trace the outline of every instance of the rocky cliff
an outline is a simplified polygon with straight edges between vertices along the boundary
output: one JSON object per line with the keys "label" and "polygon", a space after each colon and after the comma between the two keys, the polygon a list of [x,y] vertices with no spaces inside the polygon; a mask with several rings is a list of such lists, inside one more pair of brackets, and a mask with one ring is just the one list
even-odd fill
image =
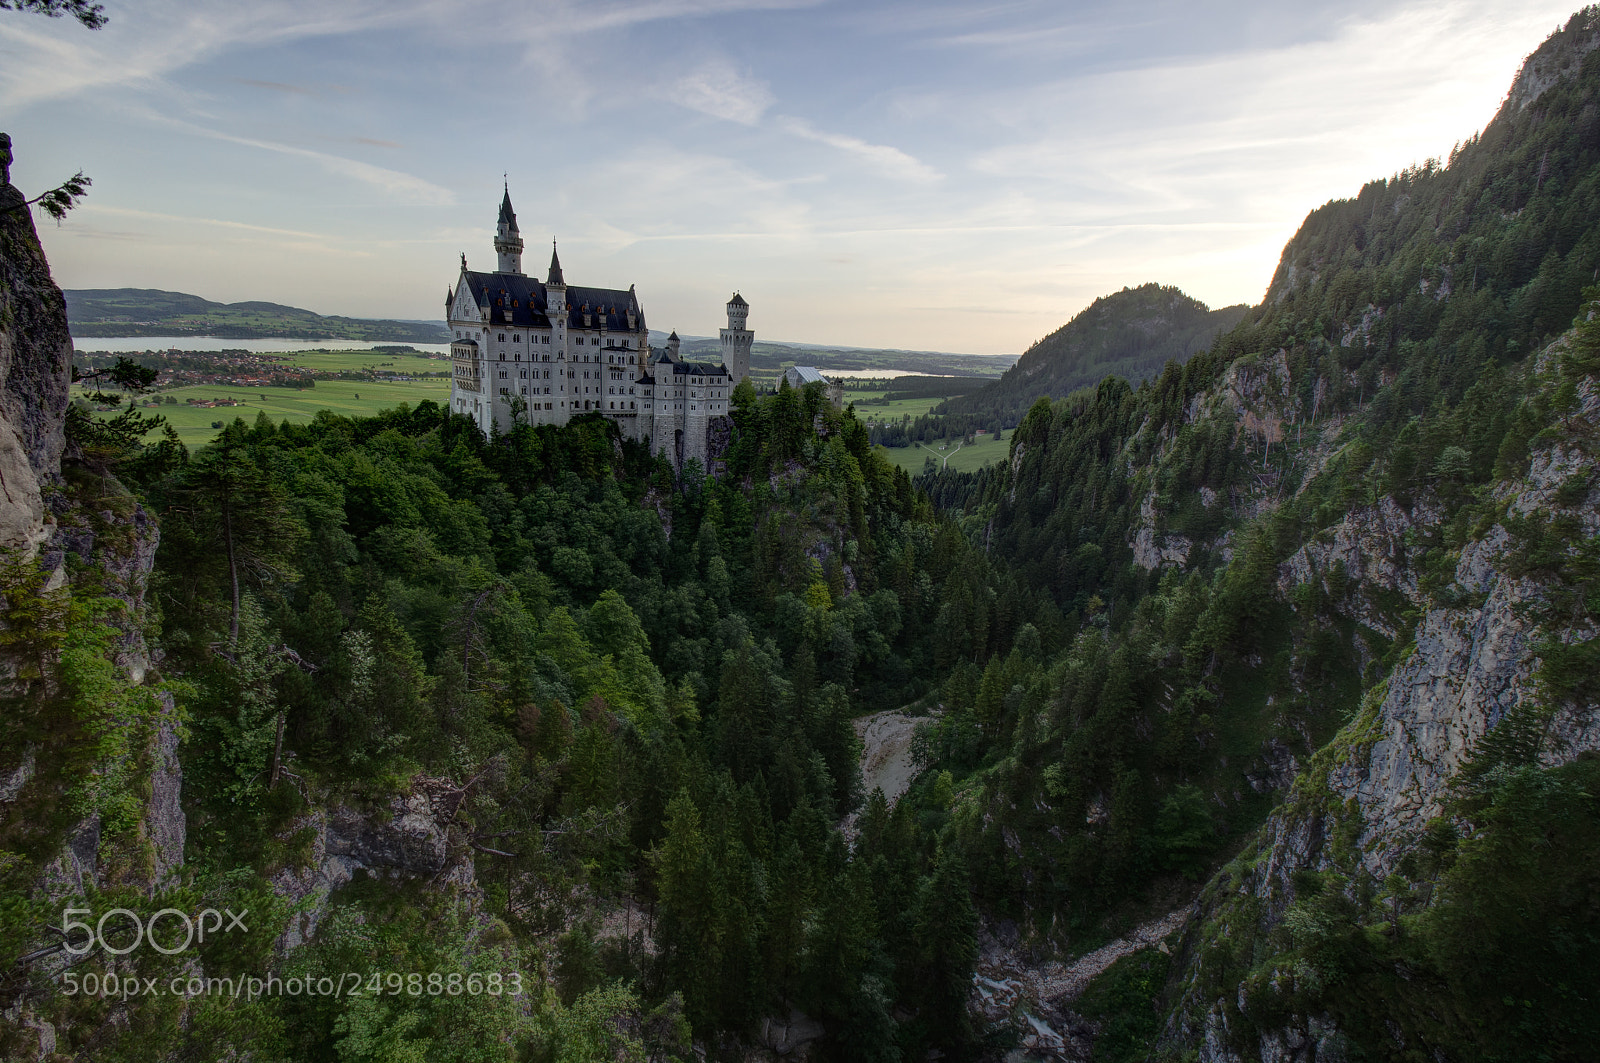
{"label": "rocky cliff", "polygon": [[75,902],[102,890],[130,890],[147,896],[175,885],[183,860],[186,832],[178,751],[184,727],[170,692],[146,683],[151,664],[144,631],[150,619],[145,592],[158,540],[156,523],[112,474],[69,461],[66,419],[72,347],[62,294],[54,283],[23,194],[9,184],[10,140],[0,134],[0,721],[0,884],[9,902],[0,924],[11,966],[1,1002],[10,1021],[0,1041],[6,1058],[35,1058],[55,1045],[55,1027],[37,1012],[63,959],[59,938],[41,932],[40,914]]}
{"label": "rocky cliff", "polygon": [[9,183],[10,140],[0,133],[0,546],[33,551],[48,535],[49,520],[40,487],[58,480],[64,444],[64,415],[67,403],[72,345],[61,292],[53,280],[22,193]]}
{"label": "rocky cliff", "polygon": [[[1203,1063],[1343,1058],[1353,1044],[1315,956],[1330,934],[1326,913],[1331,886],[1354,933],[1376,898],[1387,894],[1392,932],[1404,935],[1402,919],[1424,924],[1443,889],[1432,853],[1483,834],[1472,818],[1471,787],[1519,716],[1534,723],[1532,765],[1556,769],[1600,750],[1600,717],[1588,697],[1560,697],[1542,677],[1550,639],[1571,647],[1594,637],[1593,623],[1550,608],[1600,530],[1600,503],[1591,444],[1600,433],[1600,390],[1591,376],[1558,399],[1569,336],[1534,362],[1535,406],[1567,410],[1543,425],[1528,456],[1483,493],[1484,512],[1441,579],[1419,542],[1440,525],[1449,509],[1433,491],[1405,503],[1389,495],[1356,507],[1279,566],[1279,589],[1288,597],[1313,584],[1343,619],[1403,645],[1396,664],[1367,693],[1354,718],[1316,756],[1253,842],[1209,885],[1194,909],[1182,948],[1168,1042],[1196,1049]],[[1441,1059],[1455,1057],[1438,1035],[1391,1016],[1387,1036],[1393,1048],[1430,1043]],[[1401,954],[1393,963],[1405,978],[1428,979],[1428,965]],[[1495,767],[1503,781],[1515,758]]]}

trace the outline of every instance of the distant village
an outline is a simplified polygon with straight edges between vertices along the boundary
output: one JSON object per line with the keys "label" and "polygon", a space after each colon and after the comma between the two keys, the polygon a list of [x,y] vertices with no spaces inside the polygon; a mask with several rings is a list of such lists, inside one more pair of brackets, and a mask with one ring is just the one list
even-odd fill
{"label": "distant village", "polygon": [[[84,373],[112,365],[120,358],[129,358],[144,367],[157,369],[160,374],[152,390],[158,393],[146,398],[139,404],[149,406],[178,402],[175,397],[158,395],[163,390],[194,386],[277,387],[305,390],[314,388],[317,380],[408,382],[449,375],[448,370],[428,371],[386,369],[387,362],[373,368],[321,369],[292,364],[311,351],[280,354],[256,353],[241,349],[225,349],[217,351],[189,351],[173,348],[163,351],[75,352],[74,365]],[[378,346],[371,349],[376,355],[406,355],[410,359],[448,360],[447,356],[426,354],[408,346]],[[190,405],[207,407],[240,405],[238,401],[225,398],[213,400],[190,397],[185,401]]]}

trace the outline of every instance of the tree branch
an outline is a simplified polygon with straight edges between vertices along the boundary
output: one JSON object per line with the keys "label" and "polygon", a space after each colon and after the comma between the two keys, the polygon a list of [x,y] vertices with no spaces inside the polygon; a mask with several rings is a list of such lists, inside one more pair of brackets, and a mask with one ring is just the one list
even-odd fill
{"label": "tree branch", "polygon": [[[67,212],[77,205],[77,201],[86,196],[88,188],[93,181],[80,171],[62,184],[22,203],[3,208],[4,211],[22,210],[37,203],[48,214],[59,222]],[[0,7],[4,7],[7,0],[0,0]]]}

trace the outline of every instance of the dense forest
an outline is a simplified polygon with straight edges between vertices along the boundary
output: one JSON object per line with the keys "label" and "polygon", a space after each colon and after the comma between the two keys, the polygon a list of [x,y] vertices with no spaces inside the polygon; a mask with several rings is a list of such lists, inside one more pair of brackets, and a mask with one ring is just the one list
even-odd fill
{"label": "dense forest", "polygon": [[[60,1056],[120,1060],[670,1060],[751,1058],[806,1028],[809,1060],[999,1059],[1014,1051],[1098,1059],[1583,1060],[1600,1034],[1591,956],[1599,941],[1600,474],[1600,9],[1587,8],[1543,46],[1499,113],[1478,137],[1308,215],[1259,307],[1215,311],[1155,285],[1110,295],[1032,351],[1002,382],[945,404],[946,423],[1015,423],[1006,463],[912,480],[884,459],[863,423],[813,388],[739,386],[718,468],[674,467],[597,416],[484,435],[434,404],[300,425],[237,421],[193,455],[132,408],[115,420],[69,419],[52,552],[6,562],[0,950],[11,1014],[0,1048],[20,1058],[46,1024]],[[64,963],[60,898],[81,894],[93,910],[249,910],[249,934]],[[1176,919],[1158,948],[1133,949],[1070,998],[1023,995],[1001,1020],[976,1004],[1000,984],[978,967],[1005,950],[1037,968],[1083,955],[1161,917]],[[267,970],[305,981],[393,971],[392,992],[181,996],[59,993],[63,973],[244,979]],[[911,788],[896,801],[861,791],[859,717],[901,707],[916,718]],[[155,823],[173,758],[182,762],[181,867],[164,855]],[[1170,349],[1140,346],[1156,311],[1184,323]],[[1073,1050],[1039,1047],[1066,1021],[1080,1028]]]}
{"label": "dense forest", "polygon": [[[855,714],[928,696],[937,671],[988,658],[1040,605],[1012,586],[992,618],[971,613],[971,598],[1005,586],[954,526],[937,521],[903,474],[872,451],[863,426],[810,389],[758,397],[747,384],[734,395],[736,435],[720,479],[670,467],[596,416],[561,428],[520,426],[491,440],[429,403],[361,421],[326,415],[309,425],[236,422],[193,458],[168,444],[98,453],[134,485],[163,526],[151,592],[160,609],[161,670],[186,712],[187,897],[249,895],[258,919],[282,922],[246,955],[206,950],[207,973],[243,973],[296,914],[264,884],[303,859],[312,809],[374,801],[393,786],[441,785],[459,796],[453,823],[475,854],[483,910],[441,938],[434,932],[456,904],[447,893],[397,896],[359,879],[333,896],[316,938],[293,954],[297,967],[436,966],[442,949],[553,980],[559,996],[520,1016],[503,1000],[382,1002],[375,1012],[287,999],[228,1009],[223,1027],[180,1024],[156,1002],[136,1005],[131,1028],[99,1025],[98,1058],[153,1058],[223,1036],[257,1058],[364,1059],[377,1033],[457,1058],[501,1058],[505,1041],[564,1059],[560,1029],[636,1014],[650,1053],[686,1054],[689,1037],[731,1047],[766,1015],[797,1007],[836,1033],[838,1058],[887,1059],[932,1048],[962,1056],[978,1044],[963,1008],[976,926],[961,852],[940,846],[949,786],[888,807],[859,793]],[[593,912],[626,895],[654,949],[597,947]],[[85,805],[34,809],[41,854]],[[65,640],[105,638],[96,603],[82,601]],[[12,601],[55,601],[35,584],[21,582]],[[28,935],[28,909],[7,919],[13,941]],[[853,847],[835,825],[859,811]]]}

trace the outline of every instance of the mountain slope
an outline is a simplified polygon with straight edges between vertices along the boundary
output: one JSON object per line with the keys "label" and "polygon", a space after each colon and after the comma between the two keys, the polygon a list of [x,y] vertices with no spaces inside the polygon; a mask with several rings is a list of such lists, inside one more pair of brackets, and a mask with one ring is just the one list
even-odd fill
{"label": "mountain slope", "polygon": [[73,335],[81,337],[196,335],[238,339],[272,338],[431,342],[448,342],[448,331],[441,325],[424,322],[327,317],[310,311],[269,302],[253,301],[223,304],[186,294],[155,289],[114,289],[68,290],[64,293]]}
{"label": "mountain slope", "polygon": [[1040,662],[1020,635],[1013,653],[945,684],[946,715],[927,737],[959,797],[951,814],[986,909],[1016,918],[1031,949],[1079,952],[1192,892],[1226,854],[1243,849],[1204,889],[1166,989],[1113,969],[1106,978],[1147,987],[1148,1020],[1133,1059],[1153,1049],[1210,1060],[1360,1058],[1580,1058],[1600,1005],[1580,958],[1600,941],[1592,837],[1600,822],[1593,796],[1597,655],[1596,508],[1600,305],[1583,296],[1600,256],[1600,11],[1588,8],[1537,51],[1493,122],[1443,164],[1418,166],[1313,212],[1288,247],[1267,298],[1218,343],[1137,390],[1113,379],[1066,401],[1035,403],[1014,434],[1010,462],[975,475],[924,480],[1000,563],[1057,600],[1068,648]]}
{"label": "mountain slope", "polygon": [[999,382],[935,407],[934,413],[969,419],[983,428],[997,422],[1008,428],[1018,423],[1029,405],[1038,397],[1061,398],[1078,389],[1092,386],[1108,375],[1117,375],[1136,384],[1159,373],[1168,360],[1181,362],[1237,323],[1249,309],[1242,305],[1213,310],[1174,287],[1149,283],[1098,298],[1069,322],[1029,348]]}

